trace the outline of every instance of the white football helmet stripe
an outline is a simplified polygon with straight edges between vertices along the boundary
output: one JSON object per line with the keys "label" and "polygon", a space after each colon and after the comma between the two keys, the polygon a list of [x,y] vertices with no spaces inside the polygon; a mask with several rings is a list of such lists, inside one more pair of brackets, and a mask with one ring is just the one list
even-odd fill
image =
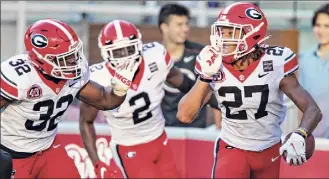
{"label": "white football helmet stripe", "polygon": [[238,3],[234,3],[228,6],[223,10],[222,14],[228,14],[229,10],[233,7],[240,4],[246,4],[243,2],[236,2]]}
{"label": "white football helmet stripe", "polygon": [[114,23],[115,28],[117,36],[118,39],[122,39],[123,37],[122,30],[120,25],[120,21],[119,20],[115,20]]}

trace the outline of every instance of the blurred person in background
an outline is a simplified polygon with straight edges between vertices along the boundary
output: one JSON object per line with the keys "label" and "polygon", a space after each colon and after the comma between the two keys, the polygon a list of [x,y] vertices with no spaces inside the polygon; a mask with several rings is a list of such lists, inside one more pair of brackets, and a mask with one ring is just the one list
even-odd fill
{"label": "blurred person in background", "polygon": [[[204,46],[198,43],[187,40],[190,27],[189,23],[190,19],[190,11],[185,7],[178,4],[167,4],[161,7],[158,17],[158,24],[162,38],[162,44],[163,44],[174,61],[174,66],[178,67],[185,74],[194,81],[196,80],[197,76],[194,72],[194,66],[196,61],[196,57]],[[207,111],[206,107],[202,108],[194,121],[188,124],[181,123],[176,117],[177,111],[178,111],[177,107],[180,100],[186,93],[172,87],[168,84],[165,84],[165,95],[161,105],[166,122],[166,126],[194,127],[203,128],[207,127],[207,117],[212,116],[217,128],[220,128],[221,114],[218,108],[218,104],[214,96],[212,96],[208,103],[212,107]]]}
{"label": "blurred person in background", "polygon": [[[214,152],[215,156],[212,173],[212,177],[221,178],[279,178],[280,171],[281,155],[286,151],[286,164],[291,165],[302,165],[306,160],[306,144],[305,140],[313,131],[322,118],[321,112],[315,101],[299,84],[295,74],[298,68],[297,55],[290,49],[286,47],[270,46],[265,42],[269,37],[267,33],[268,21],[261,9],[251,3],[237,2],[225,7],[219,14],[217,19],[211,26],[210,44],[203,49],[198,56],[195,68],[200,75],[194,86],[182,99],[179,104],[179,110],[177,116],[182,122],[190,122],[197,114],[202,105],[206,103],[212,93],[214,93],[221,107],[223,115],[222,126],[220,133],[215,143]],[[291,133],[281,145],[282,130],[280,126],[286,115],[286,107],[283,100],[284,93],[303,111],[303,118],[299,127]]]}
{"label": "blurred person in background", "polygon": [[316,101],[320,108],[323,114],[323,119],[317,127],[313,132],[313,136],[320,137],[329,138],[329,4],[325,4],[315,11],[314,15],[312,20],[313,32],[318,43],[314,48],[308,51],[301,53],[299,59],[299,81],[302,86],[307,90]]}
{"label": "blurred person in background", "polygon": [[26,53],[13,56],[1,63],[1,81],[0,85],[1,91],[0,101],[1,115],[1,143],[0,148],[10,154],[13,160],[13,167],[16,171],[15,178],[80,178],[80,175],[73,161],[66,152],[65,147],[57,136],[58,128],[58,122],[63,120],[62,116],[75,98],[85,102],[101,110],[113,109],[119,106],[124,100],[134,74],[140,62],[131,62],[126,68],[121,67],[116,70],[117,77],[111,80],[113,84],[110,90],[90,80],[90,74],[87,61],[84,56],[82,42],[73,29],[67,24],[61,21],[54,19],[43,19],[32,24],[25,32],[24,41]]}
{"label": "blurred person in background", "polygon": [[[141,34],[134,24],[123,20],[114,20],[103,27],[99,35],[98,44],[104,61],[90,67],[91,75],[91,79],[105,86],[110,86],[110,82],[114,75],[114,69],[119,65],[128,61],[141,60],[141,63],[132,82],[131,88],[128,90],[127,97],[123,104],[117,109],[104,112],[111,131],[111,147],[113,158],[109,167],[109,171],[105,173],[105,177],[110,177],[117,174],[121,177],[117,169],[113,168],[113,164],[119,167],[124,177],[131,178],[178,178],[175,164],[165,130],[165,121],[161,107],[161,102],[164,95],[164,83],[166,82],[175,88],[185,93],[189,91],[195,82],[190,79],[177,68],[173,66],[173,61],[163,45],[157,42],[143,44]],[[80,129],[85,147],[95,167],[95,172],[100,178],[102,169],[106,169],[110,161],[101,161],[97,155],[96,142],[96,133],[93,124],[99,110],[82,102],[81,101],[80,112]]]}

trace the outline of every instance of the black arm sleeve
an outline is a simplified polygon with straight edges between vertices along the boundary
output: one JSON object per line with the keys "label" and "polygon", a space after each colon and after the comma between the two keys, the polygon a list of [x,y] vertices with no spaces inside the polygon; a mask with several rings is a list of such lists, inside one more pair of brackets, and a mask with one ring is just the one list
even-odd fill
{"label": "black arm sleeve", "polygon": [[218,103],[216,98],[214,94],[212,94],[207,104],[211,105],[210,106],[210,107],[220,110],[219,106],[218,108]]}
{"label": "black arm sleeve", "polygon": [[186,93],[192,88],[195,83],[195,81],[194,81],[188,77],[184,74],[183,76],[184,78],[182,83],[178,88],[181,92]]}

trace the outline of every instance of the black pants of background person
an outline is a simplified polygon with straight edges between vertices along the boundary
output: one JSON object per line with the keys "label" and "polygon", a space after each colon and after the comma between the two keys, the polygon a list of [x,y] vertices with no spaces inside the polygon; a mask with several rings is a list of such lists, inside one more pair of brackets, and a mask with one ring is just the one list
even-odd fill
{"label": "black pants of background person", "polygon": [[13,173],[13,166],[12,159],[11,155],[7,152],[1,149],[0,162],[0,179],[10,179]]}

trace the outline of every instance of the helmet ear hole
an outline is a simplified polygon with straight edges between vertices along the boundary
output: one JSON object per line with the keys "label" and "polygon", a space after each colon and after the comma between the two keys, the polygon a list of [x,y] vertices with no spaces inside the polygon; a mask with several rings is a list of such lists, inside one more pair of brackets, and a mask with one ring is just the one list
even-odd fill
{"label": "helmet ear hole", "polygon": [[255,40],[256,40],[260,38],[260,35],[257,35],[252,38]]}
{"label": "helmet ear hole", "polygon": [[132,40],[137,39],[136,35],[131,35],[129,38],[129,40]]}

